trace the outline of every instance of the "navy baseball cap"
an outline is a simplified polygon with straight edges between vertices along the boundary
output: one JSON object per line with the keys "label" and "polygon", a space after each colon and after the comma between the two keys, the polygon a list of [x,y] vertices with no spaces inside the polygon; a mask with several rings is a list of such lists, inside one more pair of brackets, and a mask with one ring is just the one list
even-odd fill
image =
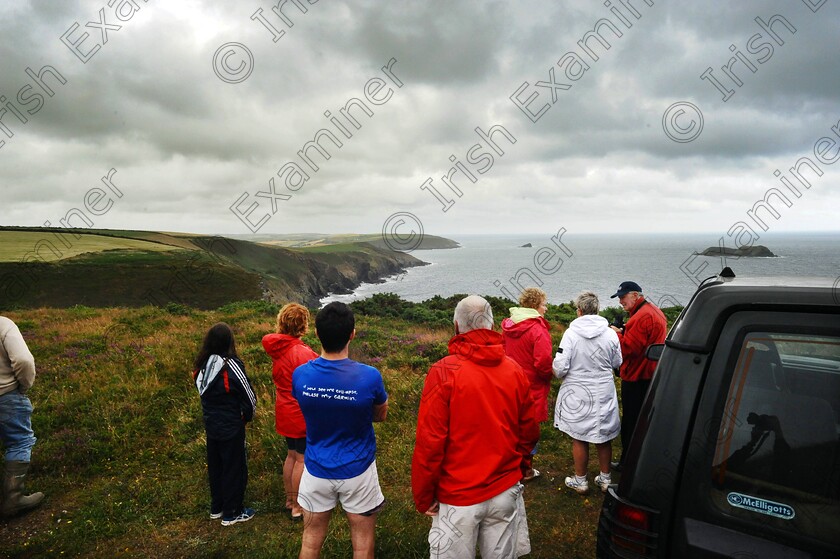
{"label": "navy baseball cap", "polygon": [[609,297],[612,298],[619,297],[631,292],[637,292],[641,293],[642,289],[638,284],[632,281],[623,281],[620,285],[616,293],[615,293]]}

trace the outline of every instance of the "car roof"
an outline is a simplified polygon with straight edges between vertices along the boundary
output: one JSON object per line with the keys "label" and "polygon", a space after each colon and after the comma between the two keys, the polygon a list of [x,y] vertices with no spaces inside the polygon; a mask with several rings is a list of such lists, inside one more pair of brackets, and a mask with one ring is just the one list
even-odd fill
{"label": "car roof", "polygon": [[668,335],[667,345],[704,353],[711,350],[711,345],[723,323],[731,313],[740,310],[786,310],[791,312],[821,309],[840,313],[840,278],[779,276],[771,277],[728,277],[723,273],[699,287]]}

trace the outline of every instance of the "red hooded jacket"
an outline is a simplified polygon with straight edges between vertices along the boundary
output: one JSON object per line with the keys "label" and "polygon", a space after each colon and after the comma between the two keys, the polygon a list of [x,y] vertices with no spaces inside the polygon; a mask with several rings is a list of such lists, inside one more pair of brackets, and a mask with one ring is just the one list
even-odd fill
{"label": "red hooded jacket", "polygon": [[505,318],[501,324],[505,353],[521,366],[530,383],[530,392],[536,407],[536,420],[542,422],[548,420],[548,397],[550,393],[550,383],[553,375],[552,368],[553,357],[549,323],[542,317],[536,317],[516,322],[509,318]]}
{"label": "red hooded jacket", "polygon": [[276,430],[280,435],[291,438],[302,438],[306,436],[306,428],[304,418],[296,399],[292,395],[292,374],[297,367],[319,356],[312,349],[300,339],[286,334],[268,334],[262,338],[263,347],[273,361],[273,378],[276,389],[275,422]]}
{"label": "red hooded jacket", "polygon": [[652,378],[657,363],[648,359],[645,355],[648,345],[664,343],[667,332],[667,319],[659,308],[642,297],[630,312],[630,317],[625,325],[623,333],[618,333],[623,361],[620,371],[620,379],[631,382],[642,380],[648,380]]}
{"label": "red hooded jacket", "polygon": [[454,336],[449,343],[449,355],[433,365],[428,373],[421,398],[412,468],[412,487],[416,510],[426,512],[435,501],[458,506],[467,506],[485,501],[510,488],[523,477],[523,459],[529,455],[539,437],[539,426],[534,416],[534,405],[529,393],[529,384],[519,365],[505,355],[500,334],[485,328]]}

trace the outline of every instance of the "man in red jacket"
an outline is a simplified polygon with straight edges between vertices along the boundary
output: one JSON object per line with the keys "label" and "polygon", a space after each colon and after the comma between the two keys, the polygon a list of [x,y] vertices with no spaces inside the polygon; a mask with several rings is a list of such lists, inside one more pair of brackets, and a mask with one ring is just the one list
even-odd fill
{"label": "man in red jacket", "polygon": [[623,466],[622,460],[631,440],[641,409],[642,405],[656,366],[656,362],[649,360],[645,354],[647,346],[663,343],[667,332],[667,320],[661,310],[642,295],[642,288],[636,282],[626,281],[621,283],[616,293],[611,298],[619,297],[619,303],[630,316],[623,328],[611,326],[617,333],[620,343],[623,361],[620,371],[623,412],[621,428],[622,459],[612,467],[619,472]]}
{"label": "man in red jacket", "polygon": [[455,335],[449,342],[449,355],[433,365],[428,373],[421,399],[412,469],[412,487],[416,510],[433,517],[429,538],[432,556],[438,558],[474,557],[477,543],[482,557],[513,558],[530,552],[521,482],[524,474],[525,462],[540,435],[528,380],[519,365],[505,355],[501,335],[493,330],[492,310],[485,299],[470,295],[458,303],[454,317]]}

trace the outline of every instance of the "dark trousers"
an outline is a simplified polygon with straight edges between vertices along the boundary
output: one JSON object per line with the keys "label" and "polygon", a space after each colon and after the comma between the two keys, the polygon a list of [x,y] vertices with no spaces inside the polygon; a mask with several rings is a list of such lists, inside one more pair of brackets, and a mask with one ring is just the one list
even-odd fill
{"label": "dark trousers", "polygon": [[232,438],[227,440],[207,439],[207,457],[209,481],[211,496],[211,513],[222,512],[224,517],[234,517],[242,513],[244,496],[248,475],[245,444],[245,428],[241,432]]}
{"label": "dark trousers", "polygon": [[621,386],[623,413],[621,424],[622,462],[630,443],[631,439],[636,426],[644,399],[651,381],[650,380],[628,381],[621,380]]}

